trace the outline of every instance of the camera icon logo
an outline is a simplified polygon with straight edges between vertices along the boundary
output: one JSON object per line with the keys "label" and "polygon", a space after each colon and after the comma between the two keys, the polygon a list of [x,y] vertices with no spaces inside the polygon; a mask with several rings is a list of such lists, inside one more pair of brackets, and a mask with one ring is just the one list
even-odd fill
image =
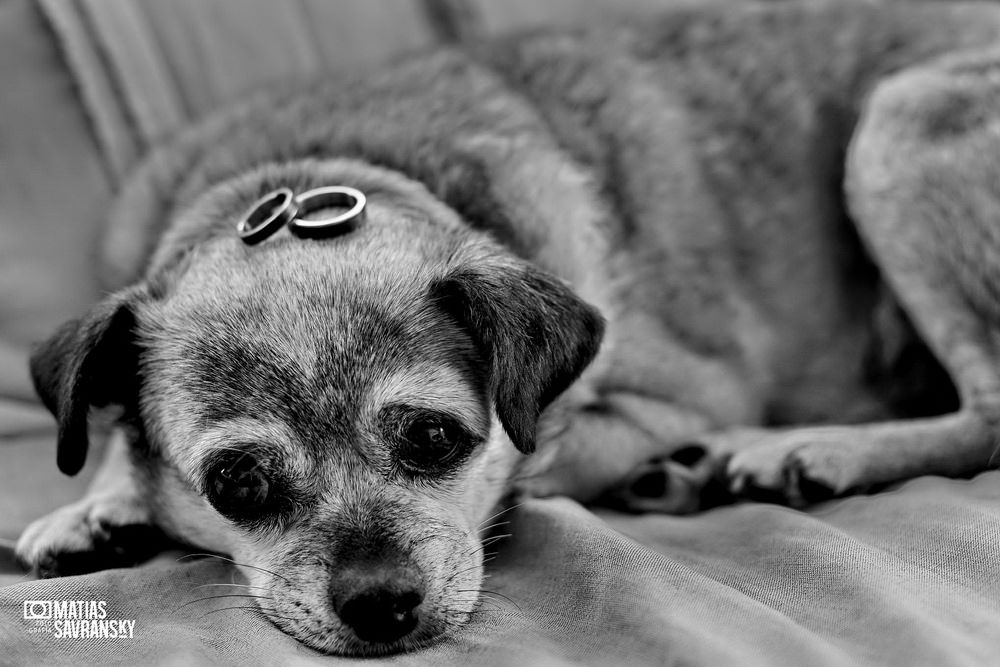
{"label": "camera icon logo", "polygon": [[52,606],[52,601],[29,600],[24,602],[23,609],[23,617],[27,620],[51,620],[53,615]]}

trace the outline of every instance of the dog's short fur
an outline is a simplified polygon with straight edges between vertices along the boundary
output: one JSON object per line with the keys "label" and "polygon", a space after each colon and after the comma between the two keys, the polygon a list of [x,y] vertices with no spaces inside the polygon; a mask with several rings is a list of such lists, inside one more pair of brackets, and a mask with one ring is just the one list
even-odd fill
{"label": "dog's short fur", "polygon": [[[411,648],[465,622],[476,607],[484,556],[480,539],[498,505],[511,492],[611,500],[630,509],[682,512],[704,506],[707,489],[805,502],[922,474],[968,475],[986,467],[995,448],[1000,414],[1000,238],[994,219],[1000,208],[1000,49],[1000,6],[828,2],[703,5],[613,27],[519,35],[463,51],[437,50],[373,71],[267,92],[192,129],[149,160],[126,188],[112,217],[103,251],[113,295],[40,346],[31,363],[38,390],[59,421],[58,465],[72,475],[84,464],[90,408],[115,407],[109,458],[88,498],[30,526],[19,544],[21,557],[50,574],[104,567],[135,557],[128,531],[154,525],[173,538],[233,557],[267,597],[260,606],[277,626],[322,651],[371,653]],[[352,234],[322,241],[295,239],[285,230],[255,248],[240,243],[233,226],[250,203],[276,186],[303,190],[332,183],[353,186],[368,194],[368,221]],[[263,506],[214,495],[242,456],[270,486]],[[369,627],[346,607],[360,599],[367,613],[411,618],[413,631]],[[455,450],[414,449],[413,436],[443,424]]]}

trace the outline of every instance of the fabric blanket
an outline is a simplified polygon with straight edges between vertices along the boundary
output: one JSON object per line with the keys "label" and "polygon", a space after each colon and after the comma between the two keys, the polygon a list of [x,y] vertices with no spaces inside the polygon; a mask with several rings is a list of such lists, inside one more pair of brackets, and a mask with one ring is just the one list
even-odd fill
{"label": "fabric blanket", "polygon": [[[217,559],[165,554],[142,567],[39,582],[20,571],[12,557],[13,541],[28,522],[82,495],[95,461],[76,479],[63,478],[54,467],[54,424],[32,394],[25,364],[30,344],[100,297],[90,250],[107,200],[138,157],[160,137],[261,81],[382,58],[393,52],[526,24],[591,15],[604,9],[598,0],[505,1],[301,0],[295,3],[249,0],[5,0],[0,7],[0,303],[0,664],[335,664],[349,659],[318,655],[277,630],[239,598],[211,598],[216,585],[243,581],[235,568]],[[585,508],[567,499],[532,500],[510,512],[509,537],[498,543],[482,609],[466,629],[421,652],[365,662],[398,664],[973,665],[1000,664],[1000,470],[968,480],[917,479],[877,495],[835,500],[804,512],[750,502],[689,517],[631,516]],[[45,617],[53,604],[98,603],[123,637],[74,637]],[[651,6],[669,1],[631,0],[620,5]]]}
{"label": "fabric blanket", "polygon": [[[888,665],[991,665],[1000,657],[1000,472],[989,472],[967,482],[920,478],[882,495],[834,501],[805,513],[774,506],[751,504],[722,508],[695,517],[629,516],[590,511],[566,499],[534,500],[511,512],[510,535],[489,567],[486,602],[467,629],[425,651],[366,663],[457,665],[477,664]],[[213,559],[193,560],[170,553],[143,567],[54,580],[13,583],[0,590],[0,645],[7,647],[0,660],[12,664],[328,664],[349,659],[322,656],[286,637],[238,598],[201,599],[220,590],[206,584],[241,582],[234,568]],[[25,600],[104,600],[108,618],[135,620],[132,638],[59,639],[44,621],[22,619]]]}

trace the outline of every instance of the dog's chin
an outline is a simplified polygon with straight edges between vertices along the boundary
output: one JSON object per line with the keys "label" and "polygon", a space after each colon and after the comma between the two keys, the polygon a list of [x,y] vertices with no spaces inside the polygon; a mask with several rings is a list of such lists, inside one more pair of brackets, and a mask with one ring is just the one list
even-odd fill
{"label": "dog's chin", "polygon": [[261,610],[264,616],[278,629],[309,647],[326,654],[353,657],[372,657],[411,652],[426,648],[447,638],[450,634],[466,625],[478,607],[480,599],[478,595],[470,604],[467,597],[462,599],[462,609],[451,609],[446,612],[422,620],[416,629],[400,639],[390,642],[372,642],[361,640],[353,632],[334,622],[325,627],[312,627],[298,620]]}
{"label": "dog's chin", "polygon": [[317,631],[308,631],[300,634],[281,627],[278,620],[271,619],[273,623],[280,629],[307,646],[325,654],[349,657],[375,657],[416,651],[433,645],[446,637],[451,628],[445,624],[438,628],[419,629],[404,638],[389,643],[373,642],[365,642],[352,635],[333,629],[327,632]]}

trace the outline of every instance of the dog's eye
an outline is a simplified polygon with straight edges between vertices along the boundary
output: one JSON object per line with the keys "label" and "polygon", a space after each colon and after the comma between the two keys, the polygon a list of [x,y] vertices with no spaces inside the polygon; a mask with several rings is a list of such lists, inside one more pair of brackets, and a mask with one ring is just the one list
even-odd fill
{"label": "dog's eye", "polygon": [[411,424],[407,430],[399,451],[400,462],[408,469],[418,472],[434,472],[448,467],[460,457],[465,447],[466,439],[460,428],[446,422],[430,420],[417,420]]}
{"label": "dog's eye", "polygon": [[213,505],[221,512],[229,516],[246,515],[259,510],[265,506],[269,498],[270,484],[259,463],[252,455],[243,453],[227,459],[217,464],[212,470],[208,479],[208,496]]}

